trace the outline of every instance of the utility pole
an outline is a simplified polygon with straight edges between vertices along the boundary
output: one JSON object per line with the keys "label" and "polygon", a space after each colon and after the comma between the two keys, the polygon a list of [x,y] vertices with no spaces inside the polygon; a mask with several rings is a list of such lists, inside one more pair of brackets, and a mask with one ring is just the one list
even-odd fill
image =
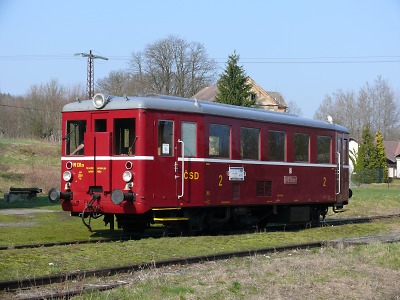
{"label": "utility pole", "polygon": [[87,71],[87,89],[88,99],[91,99],[94,95],[94,64],[93,60],[96,59],[108,60],[108,58],[100,56],[94,55],[92,54],[92,50],[90,50],[90,53],[75,53],[74,56],[79,56],[86,57],[88,58]]}

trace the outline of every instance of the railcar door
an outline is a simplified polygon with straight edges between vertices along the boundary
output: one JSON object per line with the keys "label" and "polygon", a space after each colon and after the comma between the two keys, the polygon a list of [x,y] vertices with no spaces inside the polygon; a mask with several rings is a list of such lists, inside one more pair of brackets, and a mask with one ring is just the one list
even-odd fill
{"label": "railcar door", "polygon": [[179,115],[159,114],[155,122],[156,126],[157,146],[156,173],[162,176],[153,179],[157,186],[155,197],[158,206],[172,206],[181,207],[190,203],[193,192],[193,186],[199,186],[200,178],[200,170],[195,168],[194,164],[190,161],[197,156],[197,133],[198,121],[193,118],[183,118]]}
{"label": "railcar door", "polygon": [[92,132],[86,132],[85,135],[84,145],[86,160],[86,168],[91,176],[92,179],[90,185],[91,189],[95,191],[111,191],[111,160],[110,160],[112,148],[112,136],[110,131],[107,131],[107,114],[102,113],[92,114]]}
{"label": "railcar door", "polygon": [[155,137],[156,139],[155,144],[157,148],[157,151],[155,159],[155,166],[153,182],[155,187],[154,192],[155,206],[166,207],[177,207],[177,179],[176,177],[178,173],[177,150],[179,137],[177,128],[178,124],[176,115],[166,114],[157,114],[154,122],[155,128]]}
{"label": "railcar door", "polygon": [[336,173],[336,202],[340,203],[348,199],[348,194],[349,166],[348,162],[349,156],[348,151],[348,138],[347,134],[337,133],[336,156],[336,162],[337,166]]}

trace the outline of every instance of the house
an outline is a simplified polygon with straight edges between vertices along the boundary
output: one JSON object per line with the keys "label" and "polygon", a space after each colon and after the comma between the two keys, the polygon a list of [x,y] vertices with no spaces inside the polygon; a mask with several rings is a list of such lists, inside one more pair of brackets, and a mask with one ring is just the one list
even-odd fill
{"label": "house", "polygon": [[[256,100],[256,106],[264,109],[269,110],[280,112],[285,112],[288,106],[281,95],[277,92],[266,91],[257,84],[252,78],[248,77],[248,83],[252,85],[251,93],[252,94],[251,98]],[[192,97],[194,99],[203,100],[213,102],[215,101],[215,97],[218,92],[218,88],[216,84],[212,86],[206,87],[201,90]]]}
{"label": "house", "polygon": [[388,177],[394,177],[399,178],[400,176],[400,141],[383,141],[385,149],[386,159],[387,164],[388,168]]}
{"label": "house", "polygon": [[355,167],[353,161],[356,161],[358,150],[359,145],[357,140],[350,138],[349,141],[349,173],[352,174],[353,174]]}

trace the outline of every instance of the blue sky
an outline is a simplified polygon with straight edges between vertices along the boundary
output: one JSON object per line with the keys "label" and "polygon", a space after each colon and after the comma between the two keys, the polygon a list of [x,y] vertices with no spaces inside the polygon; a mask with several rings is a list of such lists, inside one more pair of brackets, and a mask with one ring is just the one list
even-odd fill
{"label": "blue sky", "polygon": [[219,62],[219,72],[223,71],[229,55],[236,51],[247,74],[266,90],[280,92],[287,102],[294,101],[306,117],[312,117],[326,95],[339,89],[357,92],[367,82],[372,83],[379,76],[388,81],[396,93],[400,96],[400,0],[376,0],[288,1],[248,0],[244,1],[212,0],[193,1],[187,0],[106,1],[80,0],[57,1],[51,0],[0,0],[0,92],[16,95],[26,95],[32,85],[38,85],[56,78],[63,86],[86,85],[86,58],[73,56],[78,52],[88,52],[92,49],[94,54],[109,57],[108,61],[95,60],[95,81],[106,76],[111,72],[127,68],[132,52],[144,50],[145,46],[170,35],[175,35],[188,41],[203,43],[210,57]]}

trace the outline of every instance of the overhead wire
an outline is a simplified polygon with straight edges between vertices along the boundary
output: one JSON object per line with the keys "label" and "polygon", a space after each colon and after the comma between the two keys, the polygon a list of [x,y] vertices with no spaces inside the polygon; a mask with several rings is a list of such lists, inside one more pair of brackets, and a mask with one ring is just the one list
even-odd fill
{"label": "overhead wire", "polygon": [[[342,56],[312,57],[255,57],[257,58],[245,57],[240,59],[240,64],[344,64],[349,63],[353,64],[360,63],[391,63],[400,62],[400,56],[390,56],[387,55],[383,56]],[[30,60],[74,60],[81,59],[71,54],[42,54],[38,55],[28,54],[22,54],[20,55],[0,55],[0,61],[6,61],[19,60],[23,61]],[[106,56],[111,60],[127,61],[131,60],[131,56],[117,55]],[[213,58],[218,64],[222,64],[226,63],[226,58]]]}

